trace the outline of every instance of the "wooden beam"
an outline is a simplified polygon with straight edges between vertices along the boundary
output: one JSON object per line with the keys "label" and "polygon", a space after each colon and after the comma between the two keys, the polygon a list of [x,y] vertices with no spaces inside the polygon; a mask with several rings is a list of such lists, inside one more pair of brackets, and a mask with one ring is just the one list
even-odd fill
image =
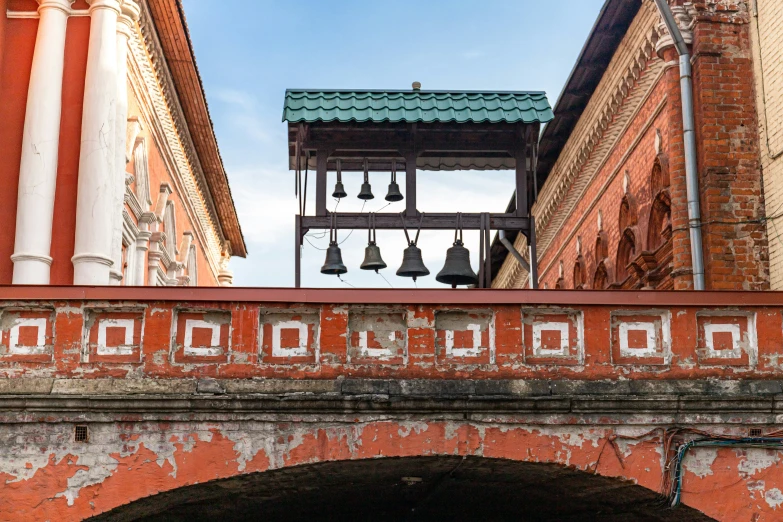
{"label": "wooden beam", "polygon": [[529,173],[527,161],[528,155],[528,140],[529,126],[520,126],[518,128],[515,152],[515,160],[516,165],[515,169],[516,193],[516,215],[521,217],[528,215],[528,179]]}
{"label": "wooden beam", "polygon": [[326,204],[327,178],[327,171],[328,151],[325,149],[318,149],[316,153],[316,159],[317,163],[316,172],[316,216],[326,216],[327,214]]}
{"label": "wooden beam", "polygon": [[[530,227],[530,221],[528,217],[519,217],[512,214],[490,214],[490,228],[497,230],[501,229],[511,231],[528,231]],[[452,230],[456,229],[457,213],[425,213],[422,222],[422,229],[437,230]],[[338,228],[342,230],[351,229],[365,230],[369,228],[369,213],[340,213],[338,219]],[[400,214],[388,213],[379,213],[375,215],[376,228],[390,230],[402,229],[402,220]],[[330,228],[330,216],[303,216],[301,225],[303,229],[325,230]],[[469,230],[481,230],[481,213],[462,213],[462,228]],[[405,218],[405,225],[409,230],[416,229],[419,225],[420,217],[408,214]]]}

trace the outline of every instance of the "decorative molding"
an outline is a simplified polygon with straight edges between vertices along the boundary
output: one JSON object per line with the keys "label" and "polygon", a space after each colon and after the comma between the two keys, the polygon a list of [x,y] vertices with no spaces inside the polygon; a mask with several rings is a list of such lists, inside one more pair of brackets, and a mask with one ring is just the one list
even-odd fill
{"label": "decorative molding", "polygon": [[[15,11],[7,10],[6,15],[8,19],[40,19],[40,14],[36,11]],[[69,17],[89,17],[89,10],[76,10],[70,9],[67,13]]]}
{"label": "decorative molding", "polygon": [[142,12],[137,30],[130,39],[129,76],[132,90],[158,148],[170,174],[176,191],[190,220],[194,225],[194,231],[205,252],[208,263],[216,280],[220,271],[221,246],[224,240],[215,208],[188,129],[187,124],[170,75],[147,3],[142,1]]}

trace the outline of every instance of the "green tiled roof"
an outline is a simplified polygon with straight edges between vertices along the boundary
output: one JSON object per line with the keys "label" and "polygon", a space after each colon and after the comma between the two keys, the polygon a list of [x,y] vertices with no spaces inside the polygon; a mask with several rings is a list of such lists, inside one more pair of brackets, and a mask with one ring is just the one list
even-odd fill
{"label": "green tiled roof", "polygon": [[286,91],[283,120],[291,123],[306,122],[373,122],[408,123],[421,122],[425,123],[442,122],[471,123],[546,123],[555,117],[544,92],[494,92],[394,91],[358,91],[298,90],[290,89]]}

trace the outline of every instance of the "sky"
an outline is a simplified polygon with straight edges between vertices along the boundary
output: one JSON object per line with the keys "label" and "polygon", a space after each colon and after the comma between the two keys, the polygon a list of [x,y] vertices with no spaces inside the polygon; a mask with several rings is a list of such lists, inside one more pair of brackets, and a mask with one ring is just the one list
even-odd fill
{"label": "sky", "polygon": [[[215,130],[249,253],[247,259],[232,258],[235,286],[264,287],[294,286],[294,218],[297,207],[294,191],[294,173],[287,168],[287,125],[281,121],[286,88],[335,89],[410,89],[413,81],[421,82],[423,90],[545,91],[553,107],[601,7],[603,0],[387,0],[183,0],[185,11]],[[388,268],[378,273],[359,270],[367,240],[367,231],[340,231],[338,238],[348,273],[339,278],[320,274],[329,237],[312,230],[305,239],[302,255],[302,287],[412,288],[441,287],[435,280],[454,237],[451,231],[422,231],[419,246],[431,275],[416,282],[395,276],[406,244],[403,231],[378,231],[378,244]],[[418,208],[425,212],[503,212],[514,190],[513,172],[426,172],[418,174]],[[355,197],[361,185],[361,173],[343,176],[349,197],[340,201],[339,211],[402,212],[405,201],[389,205],[383,200],[389,181],[387,173],[373,173],[370,179],[376,198],[365,204]],[[465,244],[470,250],[474,270],[478,269],[478,232],[465,232]],[[312,175],[307,205],[312,216],[314,180]],[[333,211],[337,201],[329,198],[327,207]],[[330,172],[330,192],[336,178]]]}

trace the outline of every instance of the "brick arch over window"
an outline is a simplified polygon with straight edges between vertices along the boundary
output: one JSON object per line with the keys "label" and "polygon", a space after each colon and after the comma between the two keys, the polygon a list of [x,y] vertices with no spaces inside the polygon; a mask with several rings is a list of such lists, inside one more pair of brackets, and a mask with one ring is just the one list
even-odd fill
{"label": "brick arch over window", "polygon": [[650,177],[651,194],[652,200],[647,235],[647,250],[655,251],[671,239],[671,209],[670,184],[667,161],[663,155],[659,155],[654,162]]}
{"label": "brick arch over window", "polygon": [[594,274],[592,288],[596,290],[602,290],[608,288],[609,285],[613,283],[613,279],[612,275],[614,271],[611,260],[608,258],[603,258],[597,265]]}
{"label": "brick arch over window", "polygon": [[609,242],[607,234],[603,231],[599,231],[597,235],[594,250],[594,257],[596,261],[596,268],[594,272],[592,286],[593,289],[604,289],[614,282],[614,268],[612,260],[609,257]]}
{"label": "brick arch over window", "polygon": [[638,235],[635,227],[627,227],[623,232],[618,245],[616,267],[617,282],[621,282],[626,280],[630,274],[628,266],[634,258],[637,252],[637,239]]}
{"label": "brick arch over window", "polygon": [[625,195],[621,201],[618,222],[618,228],[622,231],[630,227],[637,225],[638,217],[638,207],[635,198],[629,193]]}
{"label": "brick arch over window", "polygon": [[586,263],[584,257],[580,255],[575,262],[573,272],[573,289],[585,289],[587,285],[587,278]]}

